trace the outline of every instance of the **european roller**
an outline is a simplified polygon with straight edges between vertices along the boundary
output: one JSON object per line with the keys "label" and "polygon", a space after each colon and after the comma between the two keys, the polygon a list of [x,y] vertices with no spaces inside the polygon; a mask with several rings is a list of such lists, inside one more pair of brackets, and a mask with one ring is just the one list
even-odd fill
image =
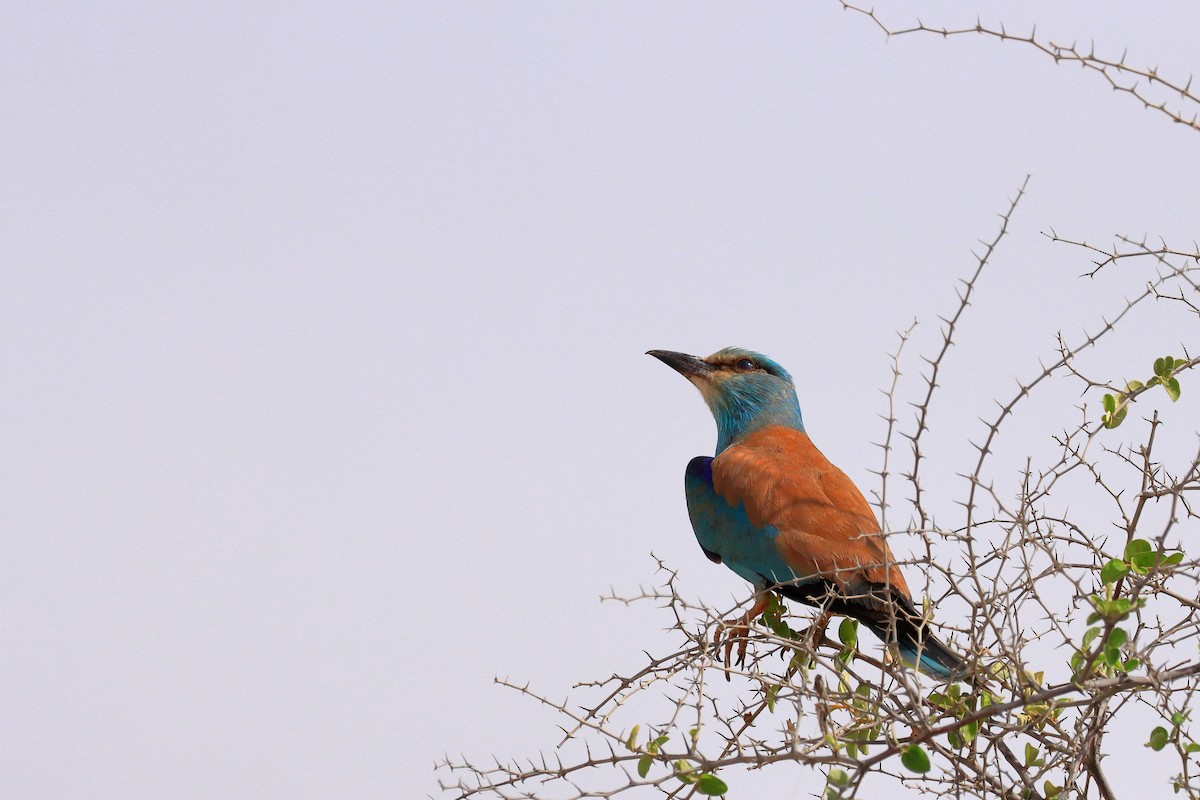
{"label": "european roller", "polygon": [[821,608],[823,616],[832,613],[856,618],[883,641],[895,647],[905,663],[937,678],[956,679],[965,673],[965,663],[932,634],[914,606],[908,588],[867,501],[852,481],[817,449],[805,431],[792,377],[780,364],[760,354],[731,346],[704,358],[660,349],[648,351],[696,385],[714,417],[718,428],[715,457],[698,456],[689,462],[684,476],[688,512],[697,539],[707,558],[725,565],[754,586],[759,598],[747,621],[762,613],[771,589],[785,597]]}

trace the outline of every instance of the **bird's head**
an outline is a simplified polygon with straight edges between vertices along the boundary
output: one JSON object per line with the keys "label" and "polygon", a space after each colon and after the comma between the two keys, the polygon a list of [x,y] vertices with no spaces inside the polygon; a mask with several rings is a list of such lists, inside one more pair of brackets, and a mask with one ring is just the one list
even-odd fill
{"label": "bird's head", "polygon": [[671,351],[653,350],[647,352],[680,373],[696,386],[713,414],[718,428],[718,453],[745,435],[766,426],[781,425],[803,431],[803,424],[792,378],[784,368],[766,356],[740,348],[728,347],[704,358]]}

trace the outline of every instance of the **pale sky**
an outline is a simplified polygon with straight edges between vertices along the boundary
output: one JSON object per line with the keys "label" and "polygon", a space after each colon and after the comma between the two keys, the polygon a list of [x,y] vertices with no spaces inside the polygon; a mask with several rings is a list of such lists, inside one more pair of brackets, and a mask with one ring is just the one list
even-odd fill
{"label": "pale sky", "polygon": [[[1029,190],[948,361],[930,452],[946,460],[927,487],[949,516],[977,418],[1052,355],[1057,330],[1076,335],[1145,283],[1136,272],[1080,281],[1087,259],[1041,235],[1044,230],[1108,244],[1115,233],[1158,236],[1185,247],[1200,236],[1200,136],[1028,48],[979,38],[885,37],[865,18],[818,1],[748,5],[699,3],[7,4],[0,12],[0,359],[5,378],[0,443],[0,796],[37,798],[392,798],[438,794],[433,762],[443,754],[530,756],[558,741],[554,715],[491,683],[506,675],[560,698],[571,684],[628,668],[664,642],[662,615],[598,602],[599,594],[653,582],[652,551],[680,570],[684,587],[718,606],[746,598],[746,584],[703,558],[688,526],[681,485],[687,459],[713,450],[713,424],[695,391],[643,351],[654,347],[704,354],[734,343],[768,353],[793,372],[812,439],[867,492],[873,485],[894,334],[919,318],[908,374],[937,343],[936,314],[953,311],[955,284],[1028,172]],[[1074,40],[1184,79],[1199,67],[1200,7],[1182,3],[878,2],[877,11],[895,24],[992,22],[1060,41]],[[1099,354],[1089,363],[1119,378],[1194,334],[1147,324],[1147,339]],[[818,771],[787,767],[747,778],[740,796],[811,797],[823,784]],[[996,467],[1014,467],[1046,443],[1054,427],[1026,414]],[[1076,395],[1046,413],[1073,420]]]}

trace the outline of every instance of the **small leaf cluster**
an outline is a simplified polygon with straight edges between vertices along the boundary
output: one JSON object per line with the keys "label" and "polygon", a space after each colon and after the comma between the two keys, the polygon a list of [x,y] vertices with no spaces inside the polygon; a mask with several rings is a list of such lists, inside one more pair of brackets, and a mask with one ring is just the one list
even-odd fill
{"label": "small leaf cluster", "polygon": [[1184,558],[1183,552],[1159,552],[1146,539],[1133,539],[1127,544],[1122,558],[1110,560],[1100,568],[1099,576],[1104,589],[1103,595],[1095,594],[1089,598],[1094,610],[1087,619],[1088,628],[1079,647],[1071,657],[1071,666],[1077,680],[1091,677],[1082,673],[1091,665],[1090,674],[1106,676],[1119,672],[1127,673],[1137,668],[1141,662],[1136,658],[1124,659],[1122,649],[1128,641],[1128,632],[1118,625],[1147,603],[1144,597],[1117,597],[1118,584],[1129,574],[1143,576],[1161,568],[1177,566]]}
{"label": "small leaf cluster", "polygon": [[1127,545],[1122,559],[1112,559],[1101,568],[1100,577],[1102,583],[1107,586],[1112,585],[1130,572],[1142,577],[1157,568],[1175,566],[1182,562],[1185,555],[1181,552],[1166,553],[1160,554],[1146,539],[1133,539]]}
{"label": "small leaf cluster", "polygon": [[1080,646],[1071,657],[1070,664],[1076,680],[1083,680],[1094,675],[1109,676],[1117,672],[1127,673],[1137,668],[1140,662],[1137,658],[1123,659],[1122,649],[1128,641],[1128,632],[1117,624],[1128,618],[1133,612],[1146,604],[1145,598],[1112,598],[1112,585],[1106,585],[1106,596],[1093,595],[1089,598],[1094,608],[1087,621],[1089,628],[1085,633]]}
{"label": "small leaf cluster", "polygon": [[766,608],[759,620],[777,636],[786,640],[795,641],[800,640],[801,634],[788,625],[783,618],[787,611],[781,600],[777,596],[772,595]]}
{"label": "small leaf cluster", "polygon": [[1081,648],[1073,654],[1070,662],[1077,679],[1083,679],[1090,676],[1081,673],[1092,659],[1091,674],[1108,676],[1117,671],[1127,673],[1137,668],[1141,662],[1136,658],[1123,659],[1122,649],[1128,640],[1128,633],[1121,627],[1112,628],[1094,653],[1089,650],[1104,630],[1102,626],[1093,626],[1085,632]]}
{"label": "small leaf cluster", "polygon": [[[693,764],[686,759],[678,759],[671,763],[675,778],[687,785],[695,784],[697,792],[706,796],[723,796],[728,790],[727,785],[718,777],[710,773],[700,773]],[[650,739],[643,748],[639,748],[638,741],[640,726],[635,724],[625,742],[626,748],[633,752],[643,753],[637,764],[637,772],[640,778],[646,778],[655,760],[661,757],[661,749],[671,738],[665,734]],[[693,728],[690,732],[693,742],[699,737],[700,728]]]}
{"label": "small leaf cluster", "polygon": [[868,754],[868,744],[880,738],[882,730],[877,714],[877,709],[870,697],[875,688],[864,682],[857,687],[851,700],[851,708],[852,724],[844,734],[843,742],[848,756],[852,758]]}
{"label": "small leaf cluster", "polygon": [[[1046,767],[1046,761],[1041,751],[1036,745],[1026,742],[1024,749],[1024,766],[1028,769],[1041,769]],[[1043,782],[1043,796],[1049,800],[1054,800],[1061,795],[1064,788],[1055,784],[1048,779]],[[1022,796],[1029,797],[1031,793],[1027,790]]]}
{"label": "small leaf cluster", "polygon": [[[787,610],[779,596],[772,596],[767,607],[759,619],[769,629],[779,638],[792,642],[800,642],[804,634],[790,627],[783,618]],[[791,653],[790,662],[785,675],[789,676],[795,672],[810,669],[814,666],[814,660],[797,647],[790,646]],[[775,693],[768,695],[768,709],[773,712],[775,696],[781,687],[776,686]],[[789,650],[784,650],[785,657]]]}
{"label": "small leaf cluster", "polygon": [[[964,694],[959,684],[952,684],[943,692],[934,691],[929,695],[928,700],[931,704],[957,719],[964,719],[979,710],[995,703],[995,699],[991,693],[982,690],[979,694]],[[980,720],[974,720],[947,732],[948,743],[955,748],[965,747],[977,737],[980,727]]]}
{"label": "small leaf cluster", "polygon": [[[767,607],[760,617],[760,621],[779,638],[798,644],[806,637],[806,632],[796,630],[789,626],[784,618],[788,610],[778,596],[772,596]],[[858,630],[858,621],[848,617],[842,620],[838,629],[838,637],[843,646],[836,657],[837,661],[843,665],[848,665],[857,654]],[[785,676],[790,676],[796,672],[803,672],[816,666],[815,659],[799,647],[793,645],[789,648],[792,656]],[[768,709],[773,712],[776,698],[781,685],[767,688],[767,697]],[[824,631],[816,631],[817,637],[823,636]]]}
{"label": "small leaf cluster", "polygon": [[1102,422],[1105,428],[1115,429],[1123,422],[1127,414],[1129,403],[1133,401],[1131,395],[1145,388],[1161,385],[1173,402],[1177,401],[1181,394],[1180,382],[1174,372],[1188,362],[1183,359],[1166,356],[1155,360],[1153,367],[1154,376],[1145,382],[1135,380],[1128,382],[1125,390],[1116,394],[1106,393],[1102,401],[1104,411]]}
{"label": "small leaf cluster", "polygon": [[[1044,729],[1049,722],[1059,719],[1062,709],[1051,702],[1027,702],[1018,713],[1018,719],[1022,724],[1031,726],[1040,731]],[[1045,676],[1043,671],[1033,672],[1023,671],[1027,685],[1024,690],[1026,698],[1045,686]]]}
{"label": "small leaf cluster", "polygon": [[634,752],[643,752],[642,757],[638,760],[637,770],[639,777],[645,778],[661,748],[669,740],[669,736],[665,734],[659,736],[648,741],[644,749],[639,747],[637,742],[640,726],[635,725],[625,743],[627,748]]}
{"label": "small leaf cluster", "polygon": [[[964,692],[958,684],[951,684],[944,692],[936,691],[927,696],[929,703],[959,720],[964,720],[982,709],[994,704],[996,699],[990,692],[982,690],[977,694]],[[919,744],[913,743],[900,752],[901,764],[909,771],[919,774],[924,774],[930,771],[932,765],[928,752]],[[981,720],[973,720],[947,732],[948,743],[955,748],[961,748],[970,744],[979,734]]]}
{"label": "small leaf cluster", "polygon": [[841,692],[849,696],[849,703],[839,703],[835,706],[838,710],[848,712],[850,717],[841,728],[840,737],[831,731],[825,731],[825,743],[834,753],[840,755],[844,750],[850,758],[868,754],[868,748],[871,743],[879,740],[882,734],[882,726],[879,719],[877,703],[872,698],[875,687],[864,681],[852,690],[844,674],[841,680]]}
{"label": "small leaf cluster", "polygon": [[1162,726],[1155,727],[1151,732],[1149,740],[1145,746],[1157,752],[1165,748],[1168,743],[1177,742],[1185,754],[1191,754],[1200,752],[1200,743],[1195,742],[1182,730],[1182,726],[1188,719],[1190,711],[1177,711],[1172,714],[1170,720],[1171,726],[1169,730]]}
{"label": "small leaf cluster", "polygon": [[706,796],[723,796],[728,792],[728,788],[724,781],[710,773],[697,773],[694,766],[686,760],[677,760],[673,765],[675,772],[675,777],[683,783],[688,785],[695,784],[696,791],[700,794]]}

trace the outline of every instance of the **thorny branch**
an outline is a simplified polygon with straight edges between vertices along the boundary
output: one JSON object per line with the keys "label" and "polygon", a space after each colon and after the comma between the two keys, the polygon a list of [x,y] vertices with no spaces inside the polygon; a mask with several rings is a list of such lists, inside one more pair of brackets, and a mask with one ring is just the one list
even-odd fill
{"label": "thorny branch", "polygon": [[[1192,76],[1183,82],[1160,75],[1157,67],[1139,68],[1125,63],[1124,53],[1118,60],[1097,55],[1094,44],[1083,50],[1075,42],[1065,46],[1039,37],[1035,26],[1027,36],[1009,32],[1004,25],[989,26],[978,20],[974,24],[955,28],[932,26],[919,21],[907,27],[893,27],[883,21],[874,10],[858,6],[844,0],[838,0],[844,10],[867,16],[888,38],[913,34],[932,34],[945,38],[974,35],[1023,44],[1053,59],[1055,63],[1073,63],[1100,76],[1114,91],[1131,96],[1145,108],[1163,114],[1171,120],[1200,132],[1200,96],[1192,88]],[[1167,98],[1160,99],[1154,93],[1163,93]]]}
{"label": "thorny branch", "polygon": [[918,528],[926,529],[930,521],[923,502],[920,478],[920,470],[923,454],[920,447],[922,436],[928,429],[928,417],[933,396],[938,386],[938,376],[944,361],[953,343],[960,319],[968,307],[977,282],[999,244],[1008,232],[1010,221],[1027,188],[1029,180],[1028,174],[1005,212],[1000,215],[1001,225],[995,237],[990,242],[980,241],[984,248],[983,253],[975,254],[976,266],[971,278],[962,281],[963,287],[958,293],[959,304],[951,318],[939,318],[944,324],[941,348],[934,358],[925,360],[930,370],[925,377],[926,388],[924,397],[917,405],[916,429],[912,435],[906,435],[912,445],[913,467],[906,476],[912,485],[914,493],[913,504],[916,512]]}
{"label": "thorny branch", "polygon": [[[1142,430],[1133,418],[1118,430],[1104,428],[1092,403],[1061,433],[1047,432],[1054,456],[1030,461],[1017,476],[984,476],[984,468],[1017,404],[1056,385],[1076,385],[1089,397],[1118,385],[1108,378],[1089,377],[1075,359],[1080,352],[1120,338],[1134,307],[1158,302],[1158,311],[1195,320],[1200,266],[1191,253],[1122,239],[1130,256],[1143,255],[1152,267],[1143,289],[1072,346],[1058,338],[1057,357],[1001,406],[978,447],[960,525],[945,528],[929,521],[911,531],[924,545],[924,556],[906,562],[940,588],[938,622],[953,646],[975,659],[975,678],[953,687],[935,686],[839,625],[840,645],[820,647],[828,631],[804,630],[782,606],[768,612],[752,635],[745,664],[727,671],[711,641],[720,620],[733,614],[682,595],[673,572],[660,562],[661,585],[610,601],[657,604],[668,612],[673,639],[637,669],[575,686],[580,699],[554,700],[506,679],[499,682],[551,708],[561,719],[564,737],[556,751],[532,760],[484,764],[449,756],[441,763],[443,786],[456,797],[553,798],[611,797],[636,789],[680,799],[736,787],[739,774],[784,762],[805,766],[823,783],[826,800],[858,797],[878,781],[898,780],[935,794],[987,798],[1114,798],[1115,790],[1105,771],[1128,756],[1106,751],[1104,733],[1117,719],[1138,721],[1159,748],[1169,744],[1180,765],[1171,783],[1188,798],[1200,798],[1199,744],[1189,734],[1186,712],[1200,688],[1200,660],[1192,643],[1200,633],[1200,563],[1190,556],[1180,523],[1199,518],[1191,499],[1200,489],[1200,431],[1192,430],[1195,450],[1183,456],[1177,446],[1161,454],[1164,419],[1156,410]],[[879,477],[886,486],[904,332],[894,359]],[[919,748],[931,762],[928,772],[914,772],[906,758]],[[1131,390],[1124,401],[1137,410],[1156,386]],[[1176,362],[1174,374],[1188,380],[1200,357]],[[1171,425],[1196,418],[1167,407]],[[1092,253],[1092,247],[1055,236],[1053,240]],[[890,503],[883,487],[875,495],[883,509]],[[937,381],[926,378],[923,404]],[[949,349],[946,336],[933,368]],[[942,613],[958,604],[966,615]]]}
{"label": "thorny branch", "polygon": [[890,359],[892,378],[889,388],[883,391],[887,404],[886,414],[880,416],[887,423],[883,442],[875,444],[882,450],[882,464],[880,470],[871,472],[879,477],[879,488],[871,491],[879,508],[881,529],[888,530],[887,514],[889,506],[887,498],[893,437],[897,424],[895,412],[895,401],[897,389],[902,373],[900,367],[903,350],[917,325],[915,320],[906,330],[898,333],[899,342]]}
{"label": "thorny branch", "polygon": [[[1194,504],[1200,484],[1200,415],[1182,410],[1193,395],[1191,385],[1178,405],[1150,408],[1163,389],[1089,375],[1078,356],[1123,341],[1139,342],[1134,310],[1145,306],[1193,325],[1200,316],[1200,249],[1120,236],[1107,248],[1048,232],[1049,241],[1083,252],[1090,261],[1088,280],[1114,265],[1150,265],[1150,272],[1130,272],[1140,288],[1074,342],[1059,333],[1053,357],[985,422],[974,463],[959,472],[968,482],[960,519],[935,518],[922,482],[924,455],[921,450],[942,366],[981,272],[1007,231],[1024,183],[973,268],[928,367],[916,406],[909,518],[922,555],[905,563],[925,572],[943,638],[972,659],[974,674],[958,685],[936,685],[898,665],[874,640],[860,642],[854,626],[842,623],[831,648],[824,630],[807,629],[778,604],[755,625],[744,664],[727,668],[712,643],[721,620],[733,613],[682,595],[673,572],[659,561],[660,585],[607,601],[656,604],[670,615],[670,633],[640,667],[576,685],[573,697],[557,701],[508,679],[496,681],[546,706],[559,718],[564,737],[555,750],[533,759],[485,762],[447,756],[439,765],[441,786],[455,798],[607,798],[630,792],[676,798],[737,792],[745,772],[787,762],[809,770],[823,800],[847,800],[897,780],[935,795],[1022,800],[1118,797],[1108,773],[1142,756],[1106,747],[1105,732],[1115,727],[1141,730],[1154,750],[1179,764],[1169,785],[1185,797],[1200,800],[1200,744],[1189,732],[1189,715],[1200,695],[1200,565],[1189,548],[1199,514]],[[1143,104],[1196,131],[1199,99],[1186,84],[1084,50],[985,26],[888,28],[874,12],[840,0],[844,9],[866,15],[889,36],[928,32],[945,37],[972,34],[1025,44],[1061,62],[1076,62]],[[1076,387],[1086,399],[1072,422],[1038,433],[1051,450],[1029,458],[1019,473],[995,472],[992,460],[1022,403],[1060,387]],[[875,502],[885,523],[897,502],[889,487],[903,352],[911,325],[893,355]],[[1117,396],[1130,419],[1118,428],[1098,409],[1100,393]],[[1184,347],[1169,376],[1188,382],[1200,361]],[[1178,98],[1173,106],[1150,95],[1163,90]],[[1147,407],[1143,424],[1133,412]]]}

